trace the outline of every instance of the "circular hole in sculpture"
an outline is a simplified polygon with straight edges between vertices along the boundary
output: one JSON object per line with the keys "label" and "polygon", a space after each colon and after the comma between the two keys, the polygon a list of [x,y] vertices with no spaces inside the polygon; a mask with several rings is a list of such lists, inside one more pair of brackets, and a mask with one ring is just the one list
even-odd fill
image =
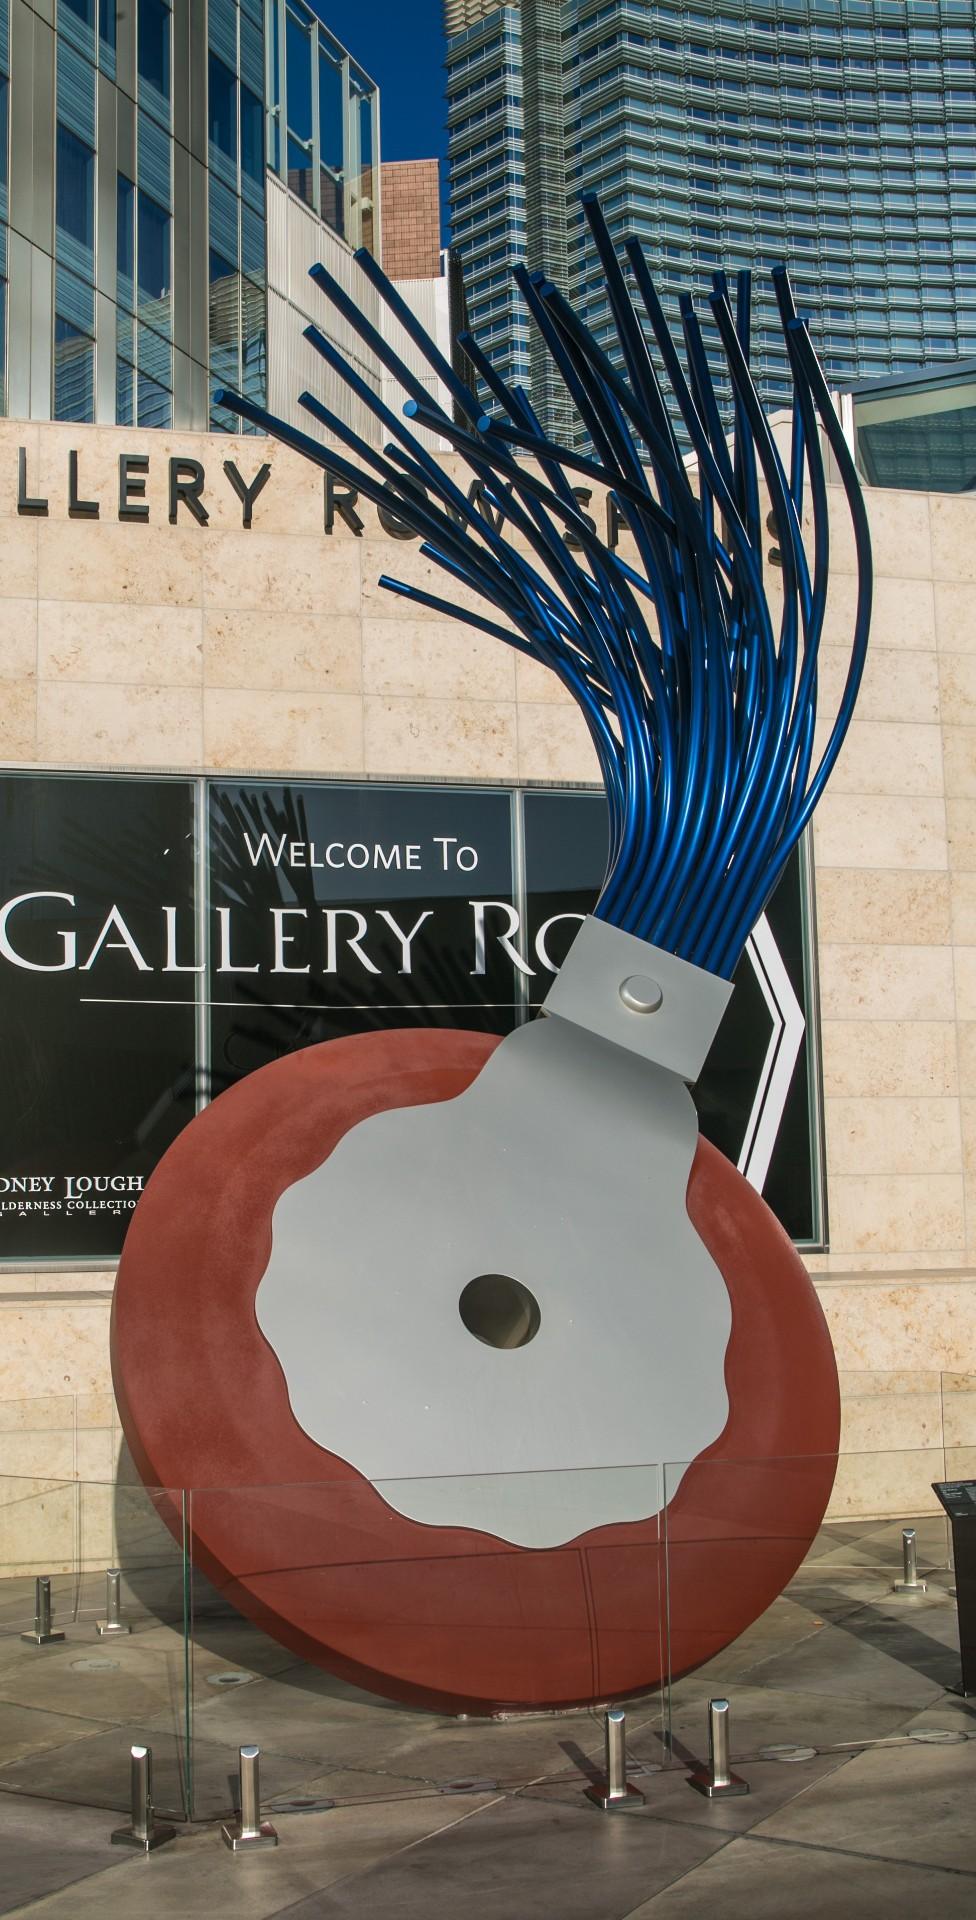
{"label": "circular hole in sculpture", "polygon": [[524,1347],[536,1336],[541,1322],[540,1308],[533,1294],[518,1280],[502,1274],[482,1274],[470,1281],[459,1296],[459,1313],[464,1326],[475,1338],[496,1349],[509,1350]]}

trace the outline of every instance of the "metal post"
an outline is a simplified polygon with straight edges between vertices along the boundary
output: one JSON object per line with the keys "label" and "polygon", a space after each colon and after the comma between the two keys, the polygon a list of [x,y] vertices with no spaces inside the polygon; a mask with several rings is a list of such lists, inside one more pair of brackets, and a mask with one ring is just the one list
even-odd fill
{"label": "metal post", "polygon": [[618,1811],[632,1809],[645,1803],[645,1796],[627,1780],[626,1747],[626,1717],[623,1708],[610,1708],[605,1715],[605,1747],[606,1769],[605,1779],[596,1782],[585,1790],[586,1797],[603,1811]]}
{"label": "metal post", "polygon": [[35,1645],[41,1645],[65,1641],[65,1632],[52,1629],[51,1581],[49,1577],[36,1577],[35,1582],[35,1609],[33,1630],[22,1632],[20,1640]]}
{"label": "metal post", "polygon": [[273,1825],[260,1819],[259,1757],[260,1749],[255,1744],[239,1748],[239,1795],[240,1817],[238,1822],[222,1826],[222,1837],[229,1849],[236,1851],[263,1846],[278,1846],[278,1834]]}
{"label": "metal post", "polygon": [[121,1572],[117,1569],[109,1569],[106,1573],[106,1619],[95,1624],[98,1636],[130,1634],[132,1630],[130,1625],[121,1619]]}
{"label": "metal post", "polygon": [[152,1798],[152,1755],[150,1747],[135,1745],[130,1748],[131,1771],[130,1782],[130,1825],[113,1831],[111,1835],[111,1843],[129,1847],[147,1854],[176,1837],[173,1826],[156,1824]]}
{"label": "metal post", "polygon": [[710,1798],[747,1794],[750,1790],[747,1783],[733,1772],[730,1766],[729,1703],[727,1699],[712,1699],[708,1706],[709,1746],[709,1764],[707,1769],[698,1769],[690,1776],[689,1783],[699,1792]]}
{"label": "metal post", "polygon": [[904,1528],[902,1534],[903,1556],[903,1578],[892,1583],[895,1592],[922,1593],[927,1591],[926,1583],[918,1579],[917,1560],[917,1545],[915,1528]]}

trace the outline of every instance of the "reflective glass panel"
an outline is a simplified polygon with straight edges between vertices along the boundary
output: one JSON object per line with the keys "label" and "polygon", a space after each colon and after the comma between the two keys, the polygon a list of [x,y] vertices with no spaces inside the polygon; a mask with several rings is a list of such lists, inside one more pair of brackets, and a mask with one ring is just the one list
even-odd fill
{"label": "reflective glass panel", "polygon": [[209,122],[209,139],[212,146],[236,164],[237,156],[237,80],[221,60],[211,53],[209,57],[209,87],[208,100]]}
{"label": "reflective glass panel", "polygon": [[170,215],[141,190],[138,199],[138,276],[140,307],[147,303],[157,303],[169,298],[171,274],[170,253]]}
{"label": "reflective glass panel", "polygon": [[139,0],[138,17],[138,69],[140,80],[147,82],[165,101],[170,97],[170,10],[163,0]]}
{"label": "reflective glass panel", "polygon": [[61,316],[55,317],[54,374],[54,416],[56,420],[87,422],[93,421],[94,342]]}
{"label": "reflective glass panel", "polygon": [[117,295],[119,303],[130,308],[134,303],[135,247],[135,185],[120,172],[117,181]]}
{"label": "reflective glass panel", "polygon": [[344,164],[344,95],[341,63],[331,58],[328,52],[320,48],[319,65],[319,93],[320,153],[322,164],[336,172],[341,172]]}
{"label": "reflective glass panel", "polygon": [[137,423],[140,427],[167,428],[172,425],[172,396],[170,392],[140,370],[137,381]]}
{"label": "reflective glass panel", "polygon": [[59,123],[57,131],[56,158],[56,215],[58,256],[79,272],[92,278],[94,270],[94,152],[67,128]]}
{"label": "reflective glass panel", "polygon": [[244,175],[259,187],[264,185],[264,111],[262,102],[248,87],[242,84],[241,89],[241,164]]}
{"label": "reflective glass panel", "polygon": [[311,37],[308,27],[289,9],[287,17],[286,43],[287,110],[289,131],[303,141],[310,141],[312,136],[312,102]]}

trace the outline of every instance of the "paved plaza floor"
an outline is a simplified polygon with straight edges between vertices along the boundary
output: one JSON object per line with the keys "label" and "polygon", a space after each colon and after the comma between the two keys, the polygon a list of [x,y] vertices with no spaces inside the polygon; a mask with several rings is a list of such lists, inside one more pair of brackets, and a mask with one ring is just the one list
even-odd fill
{"label": "paved plaza floor", "polygon": [[[600,1712],[469,1722],[399,1709],[306,1666],[200,1591],[189,1650],[169,1570],[158,1570],[152,1606],[145,1577],[123,1588],[132,1633],[110,1641],[95,1636],[96,1586],[64,1577],[53,1584],[64,1642],[38,1649],[20,1642],[30,1583],[0,1585],[0,1914],[64,1920],[272,1920],[661,1920],[882,1920],[897,1912],[976,1918],[976,1701],[958,1697],[958,1635],[942,1525],[918,1520],[919,1557],[929,1590],[910,1598],[891,1591],[900,1556],[900,1526],[828,1526],[786,1595],[711,1665],[626,1708],[631,1776],[646,1798],[634,1813],[604,1816],[583,1795],[601,1763],[603,1726]],[[128,1747],[136,1740],[152,1746],[157,1808],[177,1821],[177,1839],[146,1859],[109,1844],[128,1807]],[[233,1812],[237,1748],[243,1741],[261,1746],[263,1809],[281,1836],[277,1849],[234,1856],[220,1840],[220,1822]],[[706,1701],[721,1694],[731,1701],[733,1764],[750,1786],[749,1796],[711,1803],[689,1788],[688,1770],[706,1754]]]}

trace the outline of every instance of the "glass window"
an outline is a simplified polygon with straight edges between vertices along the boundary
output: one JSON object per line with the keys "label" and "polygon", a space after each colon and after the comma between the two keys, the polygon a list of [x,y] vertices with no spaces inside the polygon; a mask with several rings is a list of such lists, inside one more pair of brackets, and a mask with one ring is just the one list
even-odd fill
{"label": "glass window", "polygon": [[61,0],[61,4],[76,15],[87,26],[94,26],[94,12],[95,0]]}
{"label": "glass window", "polygon": [[116,363],[116,422],[120,425],[134,425],[134,408],[135,370],[131,363],[119,356]]}
{"label": "glass window", "polygon": [[340,174],[344,164],[344,95],[341,63],[332,58],[327,50],[320,48],[319,65],[319,94],[320,154],[322,165]]}
{"label": "glass window", "polygon": [[138,71],[140,80],[148,83],[167,102],[170,96],[170,10],[163,0],[138,0]]}
{"label": "glass window", "polygon": [[300,141],[310,141],[312,136],[312,99],[311,34],[308,26],[289,8],[286,27],[286,71],[288,128]]}
{"label": "glass window", "polygon": [[235,266],[211,248],[209,266],[210,292],[210,366],[215,383],[236,386],[240,377],[240,277]]}
{"label": "glass window", "polygon": [[[91,148],[59,122],[57,130],[56,157],[56,216],[58,256],[77,271],[92,278],[94,271],[94,154]],[[84,416],[66,415],[71,418]]]}
{"label": "glass window", "polygon": [[131,308],[134,304],[135,254],[135,187],[132,181],[120,173],[117,180],[117,297],[121,305]]}
{"label": "glass window", "polygon": [[289,134],[287,145],[288,165],[287,183],[290,189],[310,206],[314,205],[313,167],[312,163],[311,142],[307,148]]}
{"label": "glass window", "polygon": [[211,52],[209,59],[208,85],[209,137],[211,145],[233,162],[236,169],[237,154],[237,80],[224,63]]}
{"label": "glass window", "polygon": [[241,163],[243,174],[257,186],[263,188],[265,164],[264,159],[264,111],[262,101],[242,82],[240,91],[241,109]]}
{"label": "glass window", "polygon": [[171,279],[170,250],[170,215],[156,204],[145,192],[140,191],[138,198],[138,279],[140,307],[148,302],[156,304],[169,298]]}
{"label": "glass window", "polygon": [[56,420],[87,422],[93,421],[94,373],[94,342],[66,319],[58,315],[55,319],[54,373],[54,416]]}
{"label": "glass window", "polygon": [[140,427],[167,428],[172,425],[172,395],[168,390],[140,369],[137,376],[137,423]]}

